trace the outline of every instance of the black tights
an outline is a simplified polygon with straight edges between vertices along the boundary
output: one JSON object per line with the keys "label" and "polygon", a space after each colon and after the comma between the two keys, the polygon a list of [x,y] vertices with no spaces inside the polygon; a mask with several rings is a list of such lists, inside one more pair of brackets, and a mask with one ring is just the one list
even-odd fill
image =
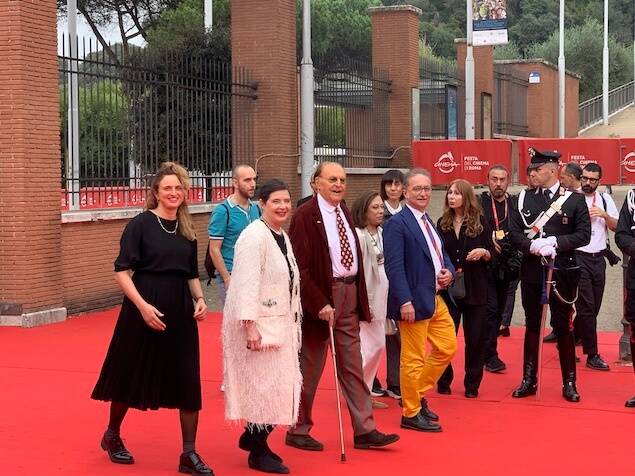
{"label": "black tights", "polygon": [[[196,439],[198,423],[198,411],[189,411],[181,409],[179,412],[182,436],[184,446],[189,442],[192,446]],[[110,409],[110,417],[108,425],[108,429],[119,435],[121,426],[129,407],[125,402],[112,401]]]}

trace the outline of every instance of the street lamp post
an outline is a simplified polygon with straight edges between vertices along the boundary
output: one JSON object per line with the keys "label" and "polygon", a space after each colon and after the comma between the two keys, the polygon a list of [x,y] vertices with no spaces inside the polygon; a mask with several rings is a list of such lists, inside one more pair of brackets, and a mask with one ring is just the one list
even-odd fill
{"label": "street lamp post", "polygon": [[303,0],[302,25],[302,58],[300,68],[300,82],[301,98],[300,111],[301,133],[301,185],[302,197],[311,195],[310,179],[314,166],[314,103],[313,88],[314,76],[313,65],[311,55],[311,15],[310,0]]}
{"label": "street lamp post", "polygon": [[472,0],[466,0],[467,24],[467,45],[465,65],[465,138],[469,140],[475,138],[475,103],[474,98],[475,92],[474,69],[473,42],[472,4]]}

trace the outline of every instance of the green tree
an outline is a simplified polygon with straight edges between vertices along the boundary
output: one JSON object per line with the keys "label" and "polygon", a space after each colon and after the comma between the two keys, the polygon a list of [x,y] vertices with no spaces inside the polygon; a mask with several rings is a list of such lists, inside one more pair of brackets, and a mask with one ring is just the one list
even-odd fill
{"label": "green tree", "polygon": [[493,53],[494,60],[512,60],[521,59],[522,55],[517,45],[512,41],[511,41],[506,44],[494,46]]}
{"label": "green tree", "polygon": [[[601,94],[602,90],[603,32],[603,27],[597,20],[590,18],[582,25],[566,30],[564,40],[565,48],[566,68],[580,75],[580,102]],[[609,88],[612,89],[630,81],[633,76],[633,63],[632,50],[619,44],[613,36],[609,34]],[[542,58],[557,65],[559,50],[559,36],[556,30],[546,42],[531,47],[528,52],[528,56],[534,58]]]}

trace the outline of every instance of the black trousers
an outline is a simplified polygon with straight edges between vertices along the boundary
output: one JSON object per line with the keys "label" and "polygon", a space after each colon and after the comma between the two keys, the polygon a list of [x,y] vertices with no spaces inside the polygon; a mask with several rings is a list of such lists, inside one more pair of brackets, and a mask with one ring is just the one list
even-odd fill
{"label": "black trousers", "polygon": [[605,287],[605,277],[606,263],[605,258],[601,255],[594,256],[590,254],[581,252],[576,252],[576,261],[580,269],[580,278],[578,294],[578,298],[575,304],[576,315],[574,325],[581,340],[584,354],[598,354],[597,331],[597,317],[601,307],[603,295]]}
{"label": "black trousers", "polygon": [[[543,305],[541,304],[542,288],[540,284],[521,282],[521,293],[522,303],[525,313],[526,326],[527,330],[534,332],[539,332],[542,337],[542,329],[540,329]],[[564,335],[572,332],[573,328],[572,322],[573,312],[573,305],[564,303],[557,297],[555,292],[551,292],[549,298],[549,306],[551,313],[551,326],[555,335]],[[564,298],[569,301],[572,299],[569,293],[562,291]]]}
{"label": "black trousers", "polygon": [[[457,332],[462,315],[463,317],[463,328],[465,344],[465,372],[464,385],[466,390],[474,390],[478,389],[483,377],[485,358],[486,326],[486,313],[487,305],[470,305],[458,300],[457,304],[459,312],[453,318]],[[438,382],[438,387],[449,387],[453,379],[454,373],[451,363],[444,372]]]}
{"label": "black trousers", "polygon": [[401,342],[400,333],[398,332],[395,334],[390,336],[386,336],[386,349],[387,371],[386,386],[400,386],[400,360]]}
{"label": "black trousers", "polygon": [[625,318],[629,323],[631,327],[631,331],[630,335],[631,343],[635,343],[635,289],[627,288],[626,298],[625,303]]}
{"label": "black trousers", "polygon": [[489,362],[492,359],[498,357],[497,347],[498,331],[502,322],[502,316],[506,306],[510,285],[509,281],[501,281],[495,278],[488,279],[488,301],[486,311],[486,332],[485,355],[485,362]]}

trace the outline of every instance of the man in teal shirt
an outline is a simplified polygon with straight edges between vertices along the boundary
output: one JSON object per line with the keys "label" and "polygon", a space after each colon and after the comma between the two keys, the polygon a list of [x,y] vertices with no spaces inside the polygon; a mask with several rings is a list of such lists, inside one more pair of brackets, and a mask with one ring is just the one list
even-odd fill
{"label": "man in teal shirt", "polygon": [[252,222],[260,217],[260,211],[257,204],[252,202],[256,187],[256,174],[253,168],[247,165],[239,165],[233,168],[232,177],[232,184],[235,192],[221,203],[212,214],[208,228],[208,232],[210,240],[209,252],[215,268],[218,285],[219,294],[224,304],[232,272],[235,244],[241,232]]}

